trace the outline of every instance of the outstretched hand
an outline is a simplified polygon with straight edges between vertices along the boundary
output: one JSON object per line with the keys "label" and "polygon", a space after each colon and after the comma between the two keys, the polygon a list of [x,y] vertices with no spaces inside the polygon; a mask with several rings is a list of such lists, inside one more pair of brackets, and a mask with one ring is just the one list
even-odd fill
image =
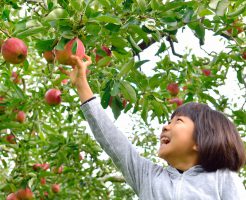
{"label": "outstretched hand", "polygon": [[73,63],[73,70],[71,71],[65,70],[64,68],[60,67],[59,68],[60,71],[65,74],[69,76],[72,84],[77,87],[78,87],[81,82],[81,81],[82,78],[86,78],[86,71],[88,66],[92,63],[91,58],[87,55],[86,55],[83,57],[87,60],[85,61],[81,60],[78,56],[73,55],[69,58],[71,58],[71,62]]}

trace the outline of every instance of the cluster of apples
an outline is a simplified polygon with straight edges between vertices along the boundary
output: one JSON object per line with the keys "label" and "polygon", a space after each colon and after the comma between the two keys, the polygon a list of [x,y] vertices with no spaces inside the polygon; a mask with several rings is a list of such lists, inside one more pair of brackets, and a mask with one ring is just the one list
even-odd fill
{"label": "cluster of apples", "polygon": [[169,83],[166,88],[169,92],[172,97],[171,99],[168,99],[168,102],[171,104],[177,104],[175,105],[179,106],[183,104],[183,100],[177,97],[177,96],[179,92],[179,87],[177,83]]}

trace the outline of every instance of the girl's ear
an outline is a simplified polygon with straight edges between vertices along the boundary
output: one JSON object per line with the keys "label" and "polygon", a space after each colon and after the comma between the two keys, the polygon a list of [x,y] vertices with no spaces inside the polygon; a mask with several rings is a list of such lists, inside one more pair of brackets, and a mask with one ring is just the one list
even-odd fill
{"label": "girl's ear", "polygon": [[198,147],[196,143],[193,147],[193,151],[194,150],[198,152]]}

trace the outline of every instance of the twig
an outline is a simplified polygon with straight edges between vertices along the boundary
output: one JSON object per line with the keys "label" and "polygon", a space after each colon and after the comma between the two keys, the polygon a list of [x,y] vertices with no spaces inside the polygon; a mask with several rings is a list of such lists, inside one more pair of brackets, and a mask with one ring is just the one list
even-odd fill
{"label": "twig", "polygon": [[173,55],[177,56],[178,57],[183,58],[183,55],[176,53],[173,42],[170,36],[167,36],[167,41],[169,41],[170,45]]}
{"label": "twig", "polygon": [[11,35],[6,31],[0,28],[0,31],[6,35],[7,37],[11,38]]}

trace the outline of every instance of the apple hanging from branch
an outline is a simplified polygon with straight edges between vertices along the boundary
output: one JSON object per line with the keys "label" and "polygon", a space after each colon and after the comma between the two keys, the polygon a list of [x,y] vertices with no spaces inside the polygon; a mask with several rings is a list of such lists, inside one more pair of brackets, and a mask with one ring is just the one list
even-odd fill
{"label": "apple hanging from branch", "polygon": [[46,93],[45,96],[45,100],[48,105],[53,105],[51,106],[57,105],[61,103],[61,91],[57,89],[51,88],[53,89],[49,89]]}

